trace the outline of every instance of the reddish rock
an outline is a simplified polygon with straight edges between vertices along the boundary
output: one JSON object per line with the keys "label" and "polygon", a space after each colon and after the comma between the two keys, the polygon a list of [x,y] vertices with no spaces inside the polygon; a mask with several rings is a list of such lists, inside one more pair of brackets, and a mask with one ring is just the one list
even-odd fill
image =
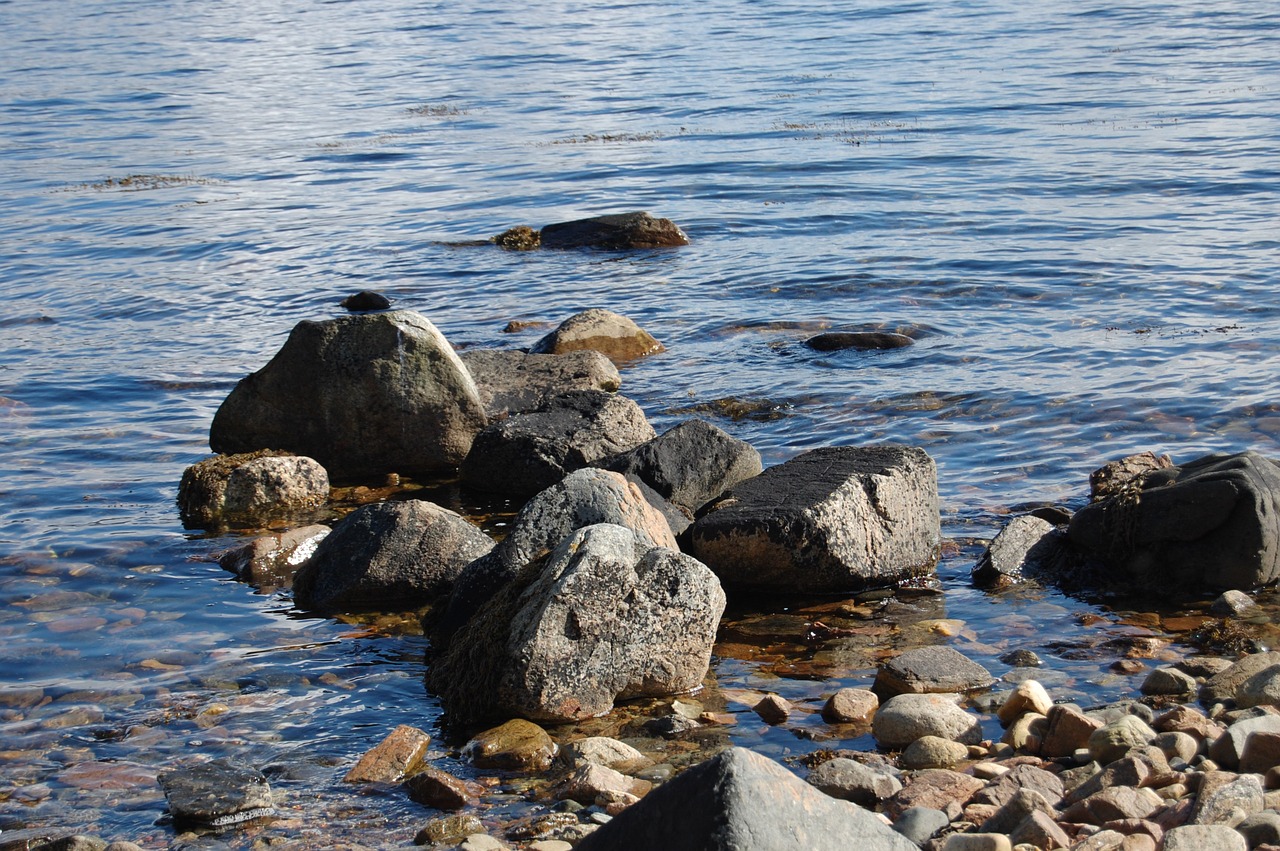
{"label": "reddish rock", "polygon": [[945,811],[949,804],[961,805],[980,789],[984,787],[984,782],[972,776],[945,769],[928,769],[915,773],[905,787],[885,804],[885,813],[893,820],[912,807],[926,807]]}
{"label": "reddish rock", "polygon": [[1075,709],[1064,705],[1056,705],[1051,708],[1047,716],[1047,730],[1041,742],[1040,755],[1046,758],[1054,758],[1070,756],[1077,750],[1088,746],[1089,737],[1102,726],[1102,722],[1087,716]]}
{"label": "reddish rock", "polygon": [[431,740],[427,733],[408,725],[400,725],[381,742],[365,754],[344,778],[344,782],[361,783],[370,782],[399,783],[417,767],[425,756]]}
{"label": "reddish rock", "polygon": [[458,810],[477,803],[478,797],[485,792],[484,788],[476,783],[463,780],[435,767],[428,767],[406,780],[406,785],[410,798],[421,804],[443,810]]}

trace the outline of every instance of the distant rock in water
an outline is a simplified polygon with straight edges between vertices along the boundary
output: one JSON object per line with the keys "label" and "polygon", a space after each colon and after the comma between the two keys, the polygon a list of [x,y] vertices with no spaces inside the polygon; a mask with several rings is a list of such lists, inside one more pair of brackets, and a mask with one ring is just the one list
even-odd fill
{"label": "distant rock in water", "polygon": [[542,338],[530,348],[530,354],[561,354],[581,350],[596,350],[616,362],[623,362],[664,351],[665,347],[660,342],[630,319],[608,310],[593,308],[578,313],[565,320],[552,332]]}
{"label": "distant rock in water", "polygon": [[383,310],[390,308],[392,303],[390,299],[380,293],[368,289],[342,299],[341,306],[352,312],[363,312]]}
{"label": "distant rock in water", "polygon": [[527,251],[539,248],[558,249],[591,248],[606,250],[645,249],[689,245],[689,239],[675,223],[668,219],[654,217],[646,212],[620,213],[548,225],[537,231],[527,226],[515,226],[489,240],[507,250]]}
{"label": "distant rock in water", "polygon": [[827,352],[850,349],[861,350],[887,350],[907,347],[914,344],[912,338],[902,334],[887,332],[826,332],[812,337],[804,342],[807,346],[817,351]]}
{"label": "distant rock in water", "polygon": [[272,446],[319,460],[333,478],[384,474],[452,471],[466,455],[476,434],[488,422],[475,383],[454,349],[434,325],[415,311],[400,310],[297,323],[281,350],[262,369],[241,380],[220,407],[211,425],[210,444],[215,452],[248,452]]}

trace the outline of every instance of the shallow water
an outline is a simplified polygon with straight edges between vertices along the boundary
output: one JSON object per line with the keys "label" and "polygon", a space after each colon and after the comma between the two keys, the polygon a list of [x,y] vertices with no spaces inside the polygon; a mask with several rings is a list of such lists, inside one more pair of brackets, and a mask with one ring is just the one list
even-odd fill
{"label": "shallow water", "polygon": [[[704,3],[694,10],[658,3],[542,3],[536,10],[439,3],[52,2],[0,1],[0,271],[0,575],[0,828],[59,823],[163,848],[173,837],[152,772],[181,758],[230,754],[273,769],[286,818],[267,830],[314,839],[326,831],[376,844],[405,842],[430,812],[398,796],[342,789],[344,767],[401,722],[433,730],[439,706],[421,687],[426,640],[394,626],[344,624],[294,611],[287,593],[256,593],[207,560],[233,541],[182,530],[173,501],[182,469],[205,455],[211,415],[237,380],[265,363],[297,320],[335,315],[342,296],[371,287],[428,316],[457,346],[527,346],[543,332],[500,333],[509,320],[552,322],[597,305],[633,316],[668,348],[624,371],[624,387],[661,431],[696,411],[759,448],[770,465],[814,446],[892,441],[921,445],[938,461],[946,548],[943,597],[902,600],[865,621],[889,630],[864,640],[811,644],[755,603],[736,606],[747,626],[724,634],[705,700],[741,718],[728,737],[778,757],[830,743],[816,715],[765,731],[742,702],[753,689],[773,690],[810,707],[840,684],[866,684],[879,655],[921,640],[947,641],[1003,676],[1005,648],[1036,649],[1055,695],[1101,701],[1131,694],[1138,681],[1060,644],[1165,632],[1158,621],[1035,590],[992,596],[968,587],[968,570],[1007,512],[1030,502],[1082,503],[1091,468],[1134,450],[1157,449],[1184,461],[1208,451],[1277,451],[1280,357],[1276,40],[1280,16],[1261,3],[1016,4]],[[694,243],[675,252],[521,254],[448,245],[508,228],[641,208],[679,221]],[[812,353],[800,342],[818,329],[899,329],[917,344],[885,353]],[[725,398],[760,401],[755,416],[723,417]],[[257,827],[224,838],[247,845]]]}

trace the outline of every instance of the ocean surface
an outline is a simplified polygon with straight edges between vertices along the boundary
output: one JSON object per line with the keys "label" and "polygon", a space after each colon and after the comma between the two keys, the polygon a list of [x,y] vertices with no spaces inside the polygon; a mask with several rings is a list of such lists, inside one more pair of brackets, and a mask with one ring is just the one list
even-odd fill
{"label": "ocean surface", "polygon": [[[1162,653],[1191,653],[1151,611],[1121,610],[1039,589],[995,596],[971,588],[968,569],[1010,513],[1038,503],[1084,504],[1089,472],[1107,460],[1148,448],[1185,462],[1209,451],[1280,451],[1280,11],[1259,2],[912,2],[480,3],[0,0],[0,780],[0,830],[57,825],[154,846],[245,847],[261,836],[397,846],[434,814],[393,790],[355,790],[339,782],[350,763],[402,722],[440,734],[438,701],[421,685],[428,643],[407,616],[350,622],[297,612],[287,592],[261,592],[237,581],[209,558],[241,539],[183,529],[173,501],[183,468],[206,456],[211,416],[238,379],[265,364],[297,321],[338,315],[343,296],[373,288],[430,318],[456,346],[525,347],[574,311],[600,306],[631,316],[668,348],[623,370],[623,387],[660,431],[697,414],[756,446],[770,465],[817,446],[898,442],[921,446],[937,460],[946,548],[939,572],[946,593],[870,621],[905,642],[909,625],[1006,675],[1006,649],[1037,651],[1054,694],[1087,702],[1131,696],[1142,680],[1079,648],[1133,636],[1173,640]],[[831,741],[813,712],[836,687],[870,683],[874,651],[786,640],[785,604],[734,603],[742,623],[717,651],[705,699],[741,719],[725,736],[780,759],[822,746],[873,747],[868,737]],[[218,838],[175,838],[154,773],[170,764],[229,755],[268,770],[282,818]],[[678,221],[693,244],[668,251],[519,253],[457,245],[508,229],[635,209]],[[814,353],[802,341],[818,330],[898,329],[916,345],[887,352]],[[806,710],[782,728],[764,728],[743,695],[776,691]],[[515,788],[481,814],[493,825],[531,809]],[[470,771],[439,738],[440,764]]]}

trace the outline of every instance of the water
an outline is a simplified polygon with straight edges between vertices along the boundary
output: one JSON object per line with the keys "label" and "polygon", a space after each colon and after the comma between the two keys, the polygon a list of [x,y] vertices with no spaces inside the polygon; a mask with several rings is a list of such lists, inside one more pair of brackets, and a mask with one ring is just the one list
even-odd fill
{"label": "water", "polygon": [[[357,836],[372,844],[405,842],[429,813],[395,793],[365,795],[338,782],[347,765],[400,722],[434,729],[439,706],[420,686],[426,640],[392,624],[348,624],[295,612],[286,593],[254,593],[207,560],[234,540],[183,531],[172,500],[183,468],[204,456],[211,415],[237,379],[265,363],[297,320],[335,315],[341,297],[371,287],[430,317],[456,345],[529,345],[542,331],[501,334],[508,320],[555,321],[598,305],[632,316],[669,348],[624,372],[624,387],[661,430],[718,398],[762,400],[773,415],[714,420],[776,463],[814,446],[889,440],[921,445],[938,461],[947,545],[942,600],[900,602],[882,652],[919,640],[945,640],[1002,674],[1002,649],[1025,646],[1042,652],[1056,693],[1104,701],[1132,693],[1137,681],[1052,644],[1164,633],[1158,617],[1126,614],[1043,591],[990,597],[967,586],[968,568],[1011,508],[1040,500],[1080,505],[1091,468],[1133,450],[1157,449],[1184,461],[1210,450],[1277,452],[1280,239],[1276,227],[1280,14],[1258,3],[777,3],[547,3],[531,9],[447,3],[42,2],[0,1],[0,282],[0,762],[0,827],[62,824],[163,848],[173,838],[153,771],[181,759],[229,754],[272,769],[285,819],[226,839],[247,844],[258,829],[294,837]],[[866,646],[808,645],[743,603],[744,629],[721,641],[710,692],[741,719],[729,738],[778,756],[813,748],[823,726],[808,714],[785,730],[763,731],[742,704],[744,690],[771,689],[811,707],[839,684],[865,684],[876,660]],[[667,252],[516,254],[449,243],[591,214],[643,208],[681,223],[694,244]],[[816,329],[904,329],[918,344],[893,352],[814,354],[799,343]],[[521,809],[486,809],[493,823]]]}

